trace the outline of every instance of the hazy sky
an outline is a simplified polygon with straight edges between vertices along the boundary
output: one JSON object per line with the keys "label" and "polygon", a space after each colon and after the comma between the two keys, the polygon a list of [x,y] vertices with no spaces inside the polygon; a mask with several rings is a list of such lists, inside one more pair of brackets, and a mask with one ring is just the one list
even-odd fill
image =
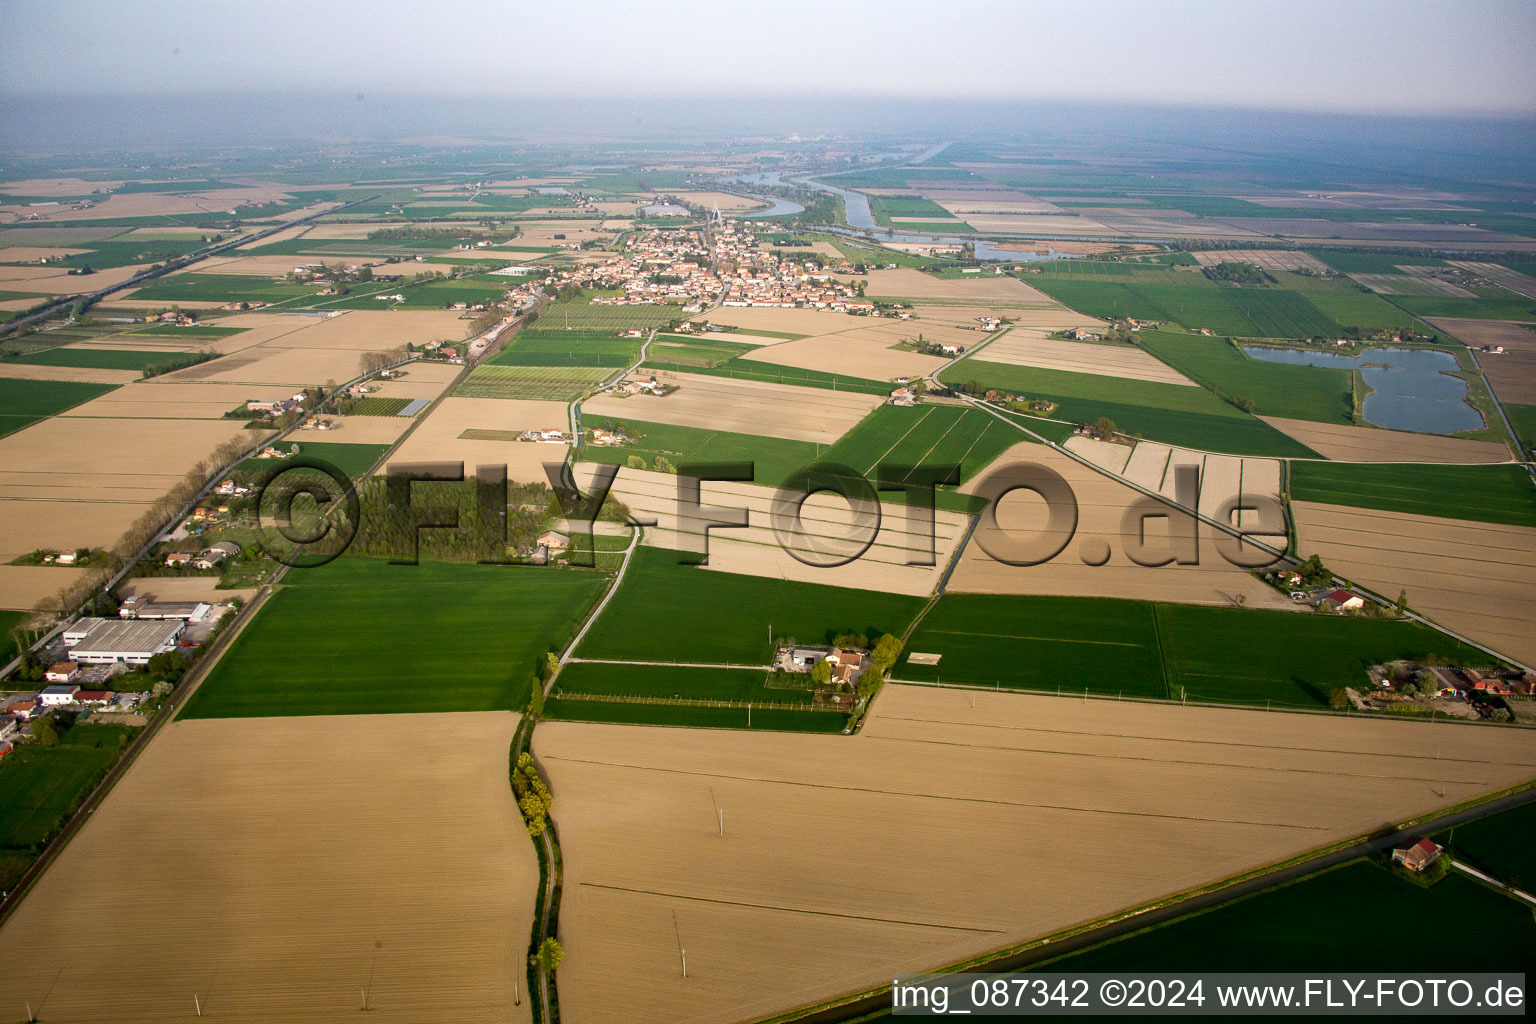
{"label": "hazy sky", "polygon": [[0,95],[312,90],[455,96],[852,96],[1110,101],[1382,113],[1527,114],[1536,111],[1536,4],[1528,0],[1302,0],[1295,2],[1232,0],[1013,0],[734,3],[714,2],[401,2],[166,0],[138,3],[0,0],[0,34],[7,54],[0,64]]}

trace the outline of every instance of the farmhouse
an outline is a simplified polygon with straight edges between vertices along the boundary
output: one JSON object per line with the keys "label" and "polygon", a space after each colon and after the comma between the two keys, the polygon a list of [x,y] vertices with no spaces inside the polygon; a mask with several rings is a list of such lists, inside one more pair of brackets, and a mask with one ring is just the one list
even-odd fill
{"label": "farmhouse", "polygon": [[1339,611],[1349,611],[1364,608],[1364,598],[1347,590],[1340,588],[1329,592],[1322,598],[1320,603],[1331,607]]}
{"label": "farmhouse", "polygon": [[571,536],[552,530],[540,534],[536,539],[536,545],[550,549],[567,549],[570,545]]}
{"label": "farmhouse", "polygon": [[1393,862],[1415,872],[1421,872],[1433,865],[1440,855],[1443,848],[1428,838],[1420,838],[1413,842],[1394,849],[1392,856]]}
{"label": "farmhouse", "polygon": [[155,655],[174,649],[185,623],[177,619],[116,621],[96,619],[95,624],[85,636],[74,642],[69,651],[72,660],[92,664],[121,664],[144,665]]}
{"label": "farmhouse", "polygon": [[187,565],[191,562],[193,556],[189,553],[179,552],[175,552],[165,555],[164,564],[169,567],[179,567]]}
{"label": "farmhouse", "polygon": [[80,690],[80,686],[72,684],[59,684],[46,687],[38,694],[43,707],[55,707],[67,705],[74,702],[75,696]]}
{"label": "farmhouse", "polygon": [[79,665],[74,662],[59,662],[51,666],[45,673],[45,680],[49,683],[71,683],[78,677],[80,670]]}

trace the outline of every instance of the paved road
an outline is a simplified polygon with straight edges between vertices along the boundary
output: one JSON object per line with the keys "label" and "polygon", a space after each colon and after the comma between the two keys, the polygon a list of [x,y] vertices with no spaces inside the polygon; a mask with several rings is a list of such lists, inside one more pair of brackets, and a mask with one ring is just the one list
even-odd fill
{"label": "paved road", "polygon": [[1452,867],[1529,904],[1536,905],[1536,897],[1524,891],[1503,882],[1463,862],[1450,858],[1449,862]]}

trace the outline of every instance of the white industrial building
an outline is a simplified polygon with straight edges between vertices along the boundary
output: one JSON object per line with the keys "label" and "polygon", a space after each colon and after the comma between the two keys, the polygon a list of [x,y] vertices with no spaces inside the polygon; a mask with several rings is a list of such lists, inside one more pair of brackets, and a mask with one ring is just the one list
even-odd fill
{"label": "white industrial building", "polygon": [[119,617],[126,619],[150,620],[161,619],[179,619],[192,622],[202,622],[212,610],[213,606],[209,603],[196,601],[168,602],[155,601],[153,595],[135,595],[126,599],[119,609]]}
{"label": "white industrial building", "polygon": [[145,665],[154,655],[175,649],[185,623],[181,619],[81,620],[72,630],[87,622],[95,623],[84,635],[72,641],[69,631],[64,637],[70,646],[69,655],[72,661],[89,664],[118,664]]}

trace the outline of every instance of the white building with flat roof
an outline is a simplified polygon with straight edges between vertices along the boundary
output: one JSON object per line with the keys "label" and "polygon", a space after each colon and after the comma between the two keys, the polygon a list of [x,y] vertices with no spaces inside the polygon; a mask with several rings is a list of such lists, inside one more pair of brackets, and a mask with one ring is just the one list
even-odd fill
{"label": "white building with flat roof", "polygon": [[70,648],[69,655],[73,661],[89,664],[118,664],[145,665],[154,655],[175,649],[185,622],[179,619],[161,619],[155,620],[131,619],[127,620],[98,620],[99,624]]}

